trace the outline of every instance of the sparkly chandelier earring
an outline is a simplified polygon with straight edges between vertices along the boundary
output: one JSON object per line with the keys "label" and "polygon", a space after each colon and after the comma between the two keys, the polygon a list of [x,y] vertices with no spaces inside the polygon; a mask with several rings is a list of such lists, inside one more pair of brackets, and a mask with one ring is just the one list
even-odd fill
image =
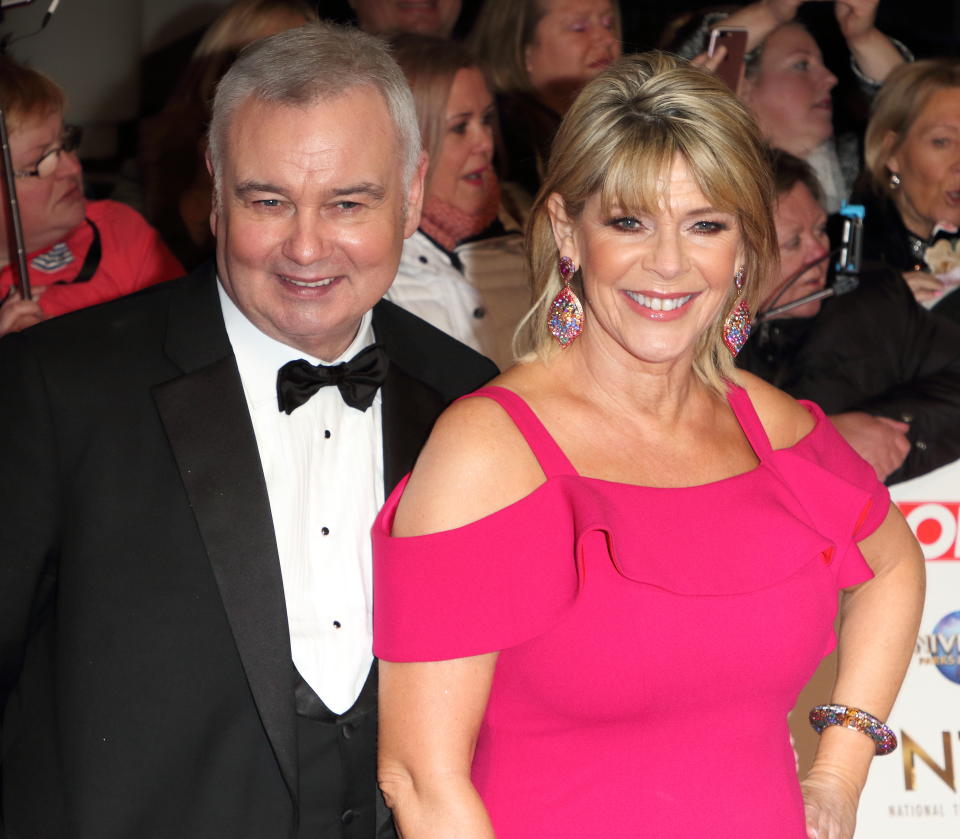
{"label": "sparkly chandelier earring", "polygon": [[581,303],[571,288],[570,281],[576,270],[572,259],[566,256],[562,256],[559,261],[559,272],[563,280],[564,286],[553,300],[548,314],[547,328],[550,333],[557,341],[562,349],[568,348],[582,332],[584,315]]}
{"label": "sparkly chandelier earring", "polygon": [[737,290],[738,301],[731,312],[725,318],[722,331],[723,342],[733,357],[736,357],[746,342],[751,332],[751,324],[749,308],[746,302],[741,296],[744,283],[742,268],[737,271],[734,278]]}

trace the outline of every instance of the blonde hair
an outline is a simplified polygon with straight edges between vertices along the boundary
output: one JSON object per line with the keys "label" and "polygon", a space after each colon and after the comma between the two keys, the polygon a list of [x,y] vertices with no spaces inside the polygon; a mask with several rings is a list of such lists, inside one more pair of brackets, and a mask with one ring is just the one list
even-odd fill
{"label": "blonde hair", "polygon": [[869,184],[877,194],[893,197],[889,182],[890,171],[887,167],[888,158],[897,151],[914,123],[933,95],[941,90],[960,86],[960,58],[937,58],[902,64],[890,73],[874,100],[865,137],[865,175]]}
{"label": "blonde hair", "polygon": [[[777,275],[778,251],[772,212],[775,196],[761,136],[750,114],[717,77],[668,54],[656,51],[622,58],[586,86],[565,117],[555,138],[544,182],[533,205],[527,226],[528,258],[535,303],[518,331],[517,349],[548,356],[553,342],[545,327],[551,303],[562,286],[557,267],[559,255],[547,210],[547,202],[554,192],[563,200],[568,218],[577,222],[588,199],[599,194],[603,211],[648,212],[656,209],[662,179],[678,155],[685,161],[700,190],[716,209],[735,215],[741,236],[744,299],[755,312],[760,290]],[[693,368],[703,383],[721,392],[734,367],[722,340],[722,321],[734,304],[737,289],[731,276],[729,296],[717,319],[699,338]]]}
{"label": "blonde hair", "polygon": [[0,102],[11,134],[19,129],[23,121],[31,117],[45,117],[46,115],[64,111],[65,99],[62,89],[51,79],[38,71],[20,64],[11,57],[0,55]]}
{"label": "blonde hair", "polygon": [[[544,5],[550,0],[485,0],[468,39],[470,45],[496,93],[519,92],[533,93],[533,89],[526,68],[525,49],[534,41],[537,26],[548,11]],[[611,0],[615,36],[619,40],[621,36],[621,18],[617,0]]]}
{"label": "blonde hair", "polygon": [[429,155],[429,164],[425,185],[425,193],[429,193],[430,184],[444,139],[446,126],[446,109],[455,75],[462,69],[480,69],[471,52],[462,45],[445,38],[409,33],[405,33],[392,38],[389,43],[394,58],[402,69],[413,94],[417,119],[424,149]]}

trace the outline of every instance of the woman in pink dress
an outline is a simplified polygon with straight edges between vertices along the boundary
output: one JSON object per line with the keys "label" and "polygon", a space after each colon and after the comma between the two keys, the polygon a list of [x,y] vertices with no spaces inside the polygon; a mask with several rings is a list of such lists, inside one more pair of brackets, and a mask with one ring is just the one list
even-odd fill
{"label": "woman in pink dress", "polygon": [[[893,747],[885,724],[909,658],[920,618],[924,570],[917,544],[870,467],[849,448],[816,406],[795,401],[731,364],[748,331],[747,309],[776,268],[777,242],[771,218],[772,185],[756,125],[716,78],[662,53],[624,58],[588,85],[564,118],[527,232],[536,303],[528,321],[531,351],[518,365],[442,415],[410,478],[398,487],[375,524],[375,652],[381,659],[380,783],[405,839],[582,839],[592,837],[849,839],[871,757]],[[823,734],[813,768],[799,783],[785,719],[804,683],[837,641],[841,648],[835,689],[812,718]],[[840,638],[833,637],[839,599]]]}

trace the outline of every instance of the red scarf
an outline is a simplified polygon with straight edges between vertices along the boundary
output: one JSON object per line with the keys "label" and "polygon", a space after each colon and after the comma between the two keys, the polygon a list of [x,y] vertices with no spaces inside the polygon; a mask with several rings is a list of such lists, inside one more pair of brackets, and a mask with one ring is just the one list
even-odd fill
{"label": "red scarf", "polygon": [[428,196],[424,204],[420,225],[421,230],[446,250],[452,252],[459,243],[482,232],[496,219],[499,210],[500,192],[498,181],[493,180],[482,207],[476,213],[467,213],[434,196]]}

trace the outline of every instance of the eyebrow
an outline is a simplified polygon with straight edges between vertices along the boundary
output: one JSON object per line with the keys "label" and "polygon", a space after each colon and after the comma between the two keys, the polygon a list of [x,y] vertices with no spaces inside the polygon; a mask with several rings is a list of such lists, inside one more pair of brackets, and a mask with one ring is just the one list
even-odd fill
{"label": "eyebrow", "polygon": [[[362,182],[332,189],[330,193],[331,197],[341,197],[349,195],[366,195],[377,201],[382,200],[385,196],[385,191],[382,186],[371,182]],[[272,183],[249,180],[238,183],[234,190],[236,195],[243,196],[252,193],[271,193],[286,195],[286,190]]]}

